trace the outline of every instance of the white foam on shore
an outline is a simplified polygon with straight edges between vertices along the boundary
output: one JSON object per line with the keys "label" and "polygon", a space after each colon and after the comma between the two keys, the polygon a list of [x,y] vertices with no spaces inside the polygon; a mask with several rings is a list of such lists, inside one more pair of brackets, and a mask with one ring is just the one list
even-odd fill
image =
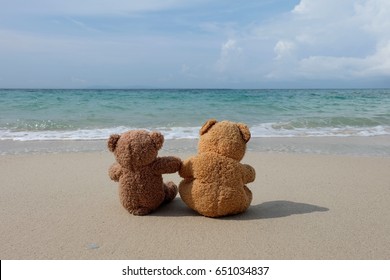
{"label": "white foam on shore", "polygon": [[327,127],[305,128],[297,128],[287,129],[280,126],[280,124],[270,123],[264,123],[250,128],[252,137],[315,137],[327,137],[325,136],[334,137],[363,136],[379,136],[390,135],[390,127],[381,126],[369,127],[354,127],[350,126],[340,127]]}
{"label": "white foam on shore", "polygon": [[[291,129],[281,128],[280,124],[270,123],[262,124],[250,127],[251,133],[253,138],[274,137],[328,137],[326,136],[337,137],[360,136],[362,137],[390,135],[390,127],[386,126],[364,127],[354,127],[350,126],[342,127],[302,128],[295,128]],[[102,140],[106,139],[112,134],[116,133],[120,134],[128,130],[137,129],[144,129],[142,128],[136,128],[119,126],[114,128],[88,129],[54,131],[49,130],[41,131],[15,131],[0,129],[0,140],[28,141],[57,140]],[[146,129],[159,131],[164,135],[165,139],[197,139],[199,136],[199,131],[200,127],[158,127],[156,128],[150,128]]]}
{"label": "white foam on shore", "polygon": [[4,130],[0,129],[0,140],[28,141],[61,140],[105,140],[112,134],[120,134],[129,130],[140,129],[159,131],[164,134],[165,139],[197,139],[200,127],[175,127],[169,128],[161,127],[152,129],[125,127],[121,126],[121,127],[97,129],[86,129],[55,131],[45,130],[47,131],[18,131]]}

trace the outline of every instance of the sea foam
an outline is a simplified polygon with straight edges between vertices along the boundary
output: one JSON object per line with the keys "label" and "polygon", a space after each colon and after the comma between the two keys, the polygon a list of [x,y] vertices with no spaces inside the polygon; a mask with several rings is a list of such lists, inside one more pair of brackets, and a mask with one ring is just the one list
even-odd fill
{"label": "sea foam", "polygon": [[[199,136],[199,131],[200,127],[169,127],[143,128],[125,127],[121,126],[112,128],[92,129],[62,130],[54,131],[22,131],[0,130],[0,140],[28,141],[45,140],[105,140],[112,134],[120,134],[129,130],[140,129],[151,131],[158,131],[162,133],[166,139],[197,139]],[[249,127],[253,138],[272,137],[338,137],[359,136],[363,137],[374,136],[381,136],[390,135],[390,127],[383,126],[367,127],[333,127],[311,128],[296,128],[290,129],[280,128],[280,125],[276,123],[265,123]]]}

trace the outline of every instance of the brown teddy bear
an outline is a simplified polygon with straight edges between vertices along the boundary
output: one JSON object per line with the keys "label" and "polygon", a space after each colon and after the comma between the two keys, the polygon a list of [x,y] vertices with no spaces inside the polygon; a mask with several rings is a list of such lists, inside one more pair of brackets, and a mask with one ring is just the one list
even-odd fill
{"label": "brown teddy bear", "polygon": [[182,199],[189,207],[205,216],[212,217],[217,217],[236,214],[244,212],[250,205],[252,198],[252,194],[245,184],[255,181],[255,170],[249,165],[239,163],[244,156],[246,149],[246,144],[249,140],[251,136],[249,129],[245,124],[224,121],[218,122],[212,118],[206,122],[200,130],[200,137],[198,147],[198,154],[183,162],[182,168],[179,172],[180,176],[184,178],[179,185],[179,192]]}
{"label": "brown teddy bear", "polygon": [[131,213],[135,215],[144,215],[148,214],[157,208],[164,202],[169,202],[173,200],[177,194],[177,187],[173,182],[163,183],[162,173],[173,173],[178,172],[182,164],[180,159],[173,157],[157,157],[158,151],[162,146],[164,141],[163,135],[158,132],[150,132],[142,130],[132,130],[121,135],[115,134],[111,135],[108,141],[108,149],[115,154],[117,162],[110,167],[109,171],[109,175],[112,180],[119,182],[119,187],[120,200],[123,206]]}

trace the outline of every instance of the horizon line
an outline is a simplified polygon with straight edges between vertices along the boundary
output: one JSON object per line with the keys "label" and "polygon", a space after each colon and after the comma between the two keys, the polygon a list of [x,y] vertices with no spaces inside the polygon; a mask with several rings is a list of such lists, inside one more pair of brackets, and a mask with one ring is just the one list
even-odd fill
{"label": "horizon line", "polygon": [[66,88],[68,87],[3,87],[5,88],[0,87],[0,90],[343,90],[366,89],[390,89],[390,87],[279,87],[268,87],[260,88],[244,87],[240,88],[208,87],[172,87],[86,87],[82,88],[76,87],[72,88],[72,87]]}

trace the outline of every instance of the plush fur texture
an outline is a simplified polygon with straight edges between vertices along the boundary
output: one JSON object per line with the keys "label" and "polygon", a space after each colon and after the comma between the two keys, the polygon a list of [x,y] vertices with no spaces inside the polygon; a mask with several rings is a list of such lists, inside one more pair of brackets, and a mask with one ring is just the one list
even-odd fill
{"label": "plush fur texture", "polygon": [[163,183],[162,173],[173,173],[178,172],[182,164],[180,158],[170,157],[157,157],[158,151],[162,147],[164,140],[163,135],[158,132],[149,132],[142,130],[127,131],[121,135],[115,134],[110,136],[108,143],[108,149],[115,154],[117,162],[110,167],[109,171],[109,175],[112,180],[119,182],[119,190],[120,200],[123,206],[131,213],[135,215],[146,215],[158,208],[164,202],[169,202],[173,200],[177,194],[177,187],[173,182]]}
{"label": "plush fur texture", "polygon": [[191,208],[204,216],[213,217],[217,217],[236,214],[246,211],[252,200],[252,192],[247,188],[246,184],[255,181],[255,170],[249,165],[239,163],[245,154],[246,148],[246,144],[249,140],[251,136],[249,129],[245,124],[224,121],[218,122],[212,118],[206,122],[201,129],[197,155],[186,160],[179,172],[180,176],[184,178],[179,185],[179,190],[182,200]]}

